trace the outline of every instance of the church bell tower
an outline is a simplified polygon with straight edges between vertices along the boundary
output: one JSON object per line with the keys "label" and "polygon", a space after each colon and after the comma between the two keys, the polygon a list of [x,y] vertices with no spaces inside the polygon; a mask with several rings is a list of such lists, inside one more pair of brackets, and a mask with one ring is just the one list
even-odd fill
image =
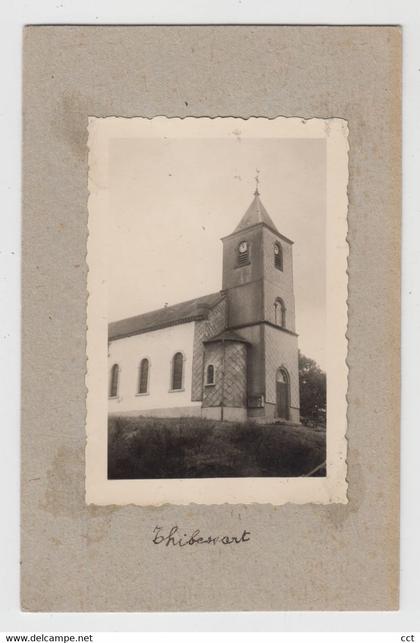
{"label": "church bell tower", "polygon": [[299,422],[298,348],[295,327],[295,307],[293,281],[292,241],[280,233],[260,199],[258,175],[253,200],[234,231],[223,239],[223,288],[227,298],[227,327],[248,342],[248,417],[263,421],[279,420]]}

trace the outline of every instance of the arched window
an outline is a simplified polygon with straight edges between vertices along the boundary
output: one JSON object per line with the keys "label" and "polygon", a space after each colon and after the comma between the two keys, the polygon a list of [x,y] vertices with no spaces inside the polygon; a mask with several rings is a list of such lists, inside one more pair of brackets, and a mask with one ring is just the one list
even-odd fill
{"label": "arched window", "polygon": [[285,368],[282,367],[277,370],[276,376],[276,380],[279,384],[280,383],[288,384],[289,381],[288,374]]}
{"label": "arched window", "polygon": [[140,363],[139,371],[138,392],[140,394],[144,394],[148,392],[149,368],[149,361],[147,358],[143,358]]}
{"label": "arched window", "polygon": [[249,262],[249,245],[247,241],[244,240],[239,243],[238,250],[238,266],[242,266],[248,264]]}
{"label": "arched window", "polygon": [[283,269],[283,253],[281,245],[278,241],[274,245],[274,264],[276,268],[282,271]]}
{"label": "arched window", "polygon": [[284,303],[282,299],[281,298],[277,298],[274,305],[275,315],[275,324],[284,328],[286,327],[286,308]]}
{"label": "arched window", "polygon": [[112,367],[111,371],[110,384],[109,396],[112,397],[117,397],[118,393],[119,373],[119,368],[118,364],[114,364]]}
{"label": "arched window", "polygon": [[172,362],[172,371],[171,386],[172,390],[181,390],[183,387],[183,366],[184,358],[181,352],[177,352],[173,357]]}
{"label": "arched window", "polygon": [[215,381],[215,372],[214,365],[210,364],[207,366],[206,375],[206,384],[209,385],[214,385]]}

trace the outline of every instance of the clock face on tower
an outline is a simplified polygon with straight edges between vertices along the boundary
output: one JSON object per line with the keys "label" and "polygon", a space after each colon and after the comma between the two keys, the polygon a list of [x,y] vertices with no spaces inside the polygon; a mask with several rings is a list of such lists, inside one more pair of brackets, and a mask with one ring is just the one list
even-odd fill
{"label": "clock face on tower", "polygon": [[279,253],[279,248],[276,244],[274,247],[274,252],[277,256]]}
{"label": "clock face on tower", "polygon": [[246,252],[248,247],[248,245],[246,241],[244,241],[240,243],[239,247],[239,251],[242,253]]}

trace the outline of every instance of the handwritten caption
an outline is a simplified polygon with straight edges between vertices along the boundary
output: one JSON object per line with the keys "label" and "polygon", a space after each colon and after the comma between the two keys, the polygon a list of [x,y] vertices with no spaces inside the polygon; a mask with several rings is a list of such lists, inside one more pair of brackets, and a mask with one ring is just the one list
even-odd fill
{"label": "handwritten caption", "polygon": [[251,541],[251,532],[244,530],[240,536],[236,535],[201,535],[200,529],[196,529],[190,532],[185,532],[176,525],[165,531],[163,527],[157,526],[153,529],[153,536],[152,541],[154,545],[171,546],[181,547],[199,545],[237,545]]}

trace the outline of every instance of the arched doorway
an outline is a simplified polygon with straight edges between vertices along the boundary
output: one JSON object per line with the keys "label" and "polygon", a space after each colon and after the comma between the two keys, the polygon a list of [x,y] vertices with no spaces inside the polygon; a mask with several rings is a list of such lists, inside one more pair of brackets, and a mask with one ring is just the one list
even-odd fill
{"label": "arched doorway", "polygon": [[289,419],[289,377],[287,371],[283,368],[278,368],[276,375],[276,405],[277,417],[287,420]]}

